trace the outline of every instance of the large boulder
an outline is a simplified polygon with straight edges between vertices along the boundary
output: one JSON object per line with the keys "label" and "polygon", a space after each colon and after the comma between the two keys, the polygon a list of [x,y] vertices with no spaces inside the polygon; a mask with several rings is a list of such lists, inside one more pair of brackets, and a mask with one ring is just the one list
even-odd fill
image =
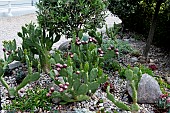
{"label": "large boulder", "polygon": [[[162,90],[161,92],[160,87],[157,81],[151,76],[147,74],[143,74],[140,81],[138,85],[137,98],[138,96],[138,103],[145,104],[151,104],[156,102],[161,94],[162,94]],[[132,90],[130,86],[128,84],[127,87],[128,92],[132,98]]]}

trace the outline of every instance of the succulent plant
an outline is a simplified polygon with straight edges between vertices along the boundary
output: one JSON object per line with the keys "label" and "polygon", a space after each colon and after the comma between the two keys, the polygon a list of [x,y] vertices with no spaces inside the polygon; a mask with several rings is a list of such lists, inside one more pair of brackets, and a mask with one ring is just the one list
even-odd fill
{"label": "succulent plant", "polygon": [[158,109],[163,110],[165,110],[169,113],[170,111],[170,95],[168,94],[164,94],[160,95],[160,96],[157,102],[156,103],[158,104],[156,104],[158,108]]}
{"label": "succulent plant", "polygon": [[132,89],[132,98],[133,102],[131,106],[129,106],[120,101],[116,100],[115,100],[114,96],[110,93],[110,87],[108,84],[107,91],[107,98],[113,102],[116,106],[124,110],[132,111],[132,113],[137,113],[137,112],[139,109],[139,105],[137,103],[137,93],[138,83],[140,79],[141,75],[141,69],[140,71],[138,67],[134,67],[133,69],[126,69],[124,74],[125,74],[126,79],[130,82],[130,86]]}

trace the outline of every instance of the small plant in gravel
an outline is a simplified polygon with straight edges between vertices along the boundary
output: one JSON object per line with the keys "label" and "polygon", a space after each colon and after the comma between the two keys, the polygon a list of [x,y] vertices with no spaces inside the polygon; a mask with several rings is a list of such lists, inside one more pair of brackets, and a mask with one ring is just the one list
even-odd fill
{"label": "small plant in gravel", "polygon": [[[52,105],[51,102],[51,98],[46,96],[46,94],[48,91],[47,89],[43,89],[39,87],[37,87],[33,89],[29,89],[25,92],[21,92],[21,93],[25,93],[23,97],[18,96],[17,95],[13,101],[12,99],[12,103],[5,106],[4,107],[3,109],[8,111],[19,112],[19,111],[22,112],[42,112],[42,111],[38,111],[40,110],[40,108],[44,110],[51,110]],[[46,111],[43,111],[44,112]]]}
{"label": "small plant in gravel", "polygon": [[170,95],[168,94],[164,94],[160,95],[160,96],[157,102],[156,101],[156,105],[160,111],[168,112],[169,113],[170,111]]}
{"label": "small plant in gravel", "polygon": [[141,72],[138,67],[134,67],[133,69],[126,69],[125,72],[125,76],[128,81],[129,81],[129,85],[131,86],[132,92],[132,96],[133,102],[131,106],[129,106],[120,101],[115,99],[114,97],[110,92],[110,86],[107,87],[107,98],[113,102],[118,108],[129,111],[132,111],[132,113],[137,113],[137,112],[139,109],[139,105],[137,103],[137,95],[138,83],[141,77]]}
{"label": "small plant in gravel", "polygon": [[14,98],[19,90],[25,86],[29,83],[35,81],[37,81],[39,79],[40,75],[40,73],[38,72],[33,73],[32,68],[32,64],[29,59],[27,55],[27,53],[25,50],[25,55],[26,59],[25,57],[27,63],[28,69],[28,74],[24,79],[16,88],[12,87],[10,87],[4,79],[3,77],[4,75],[4,71],[6,68],[8,63],[5,61],[1,63],[0,68],[0,81],[4,87],[8,90],[8,93],[10,98]]}

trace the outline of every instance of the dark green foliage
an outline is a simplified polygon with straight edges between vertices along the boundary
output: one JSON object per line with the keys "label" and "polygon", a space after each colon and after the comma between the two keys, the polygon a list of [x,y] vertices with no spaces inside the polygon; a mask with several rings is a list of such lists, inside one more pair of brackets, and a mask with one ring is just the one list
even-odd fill
{"label": "dark green foliage", "polygon": [[[143,35],[147,38],[149,31],[152,18],[154,11],[156,1],[154,0],[150,0],[149,4],[147,1],[143,0],[108,0],[110,1],[109,10],[114,14],[118,15],[118,16],[122,21],[122,23],[124,27],[124,29],[129,29],[129,30],[134,32],[134,31]],[[156,43],[159,45],[161,45],[168,48],[169,46],[169,42],[170,36],[169,38],[170,27],[170,23],[169,14],[170,10],[169,3],[170,5],[169,0],[165,0],[166,2],[161,5],[161,9],[159,13],[157,24],[157,26],[154,37],[154,43]]]}
{"label": "dark green foliage", "polygon": [[37,5],[38,9],[37,14],[38,22],[43,29],[44,30],[50,33],[50,36],[56,36],[55,41],[57,42],[60,38],[61,34],[67,35],[67,38],[70,38],[72,32],[76,32],[78,34],[79,31],[83,30],[83,32],[86,32],[93,29],[94,30],[96,30],[97,27],[101,27],[104,21],[105,13],[103,12],[107,6],[107,1],[99,0],[53,0],[39,0],[39,2]]}

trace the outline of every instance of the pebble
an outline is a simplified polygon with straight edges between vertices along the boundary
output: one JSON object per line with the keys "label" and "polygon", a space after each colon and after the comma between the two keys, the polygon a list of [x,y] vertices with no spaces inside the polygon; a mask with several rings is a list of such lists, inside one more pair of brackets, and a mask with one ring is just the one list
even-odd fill
{"label": "pebble", "polygon": [[170,84],[170,77],[166,77],[167,83]]}
{"label": "pebble", "polygon": [[133,57],[129,60],[133,63],[138,61],[138,58],[136,57]]}

